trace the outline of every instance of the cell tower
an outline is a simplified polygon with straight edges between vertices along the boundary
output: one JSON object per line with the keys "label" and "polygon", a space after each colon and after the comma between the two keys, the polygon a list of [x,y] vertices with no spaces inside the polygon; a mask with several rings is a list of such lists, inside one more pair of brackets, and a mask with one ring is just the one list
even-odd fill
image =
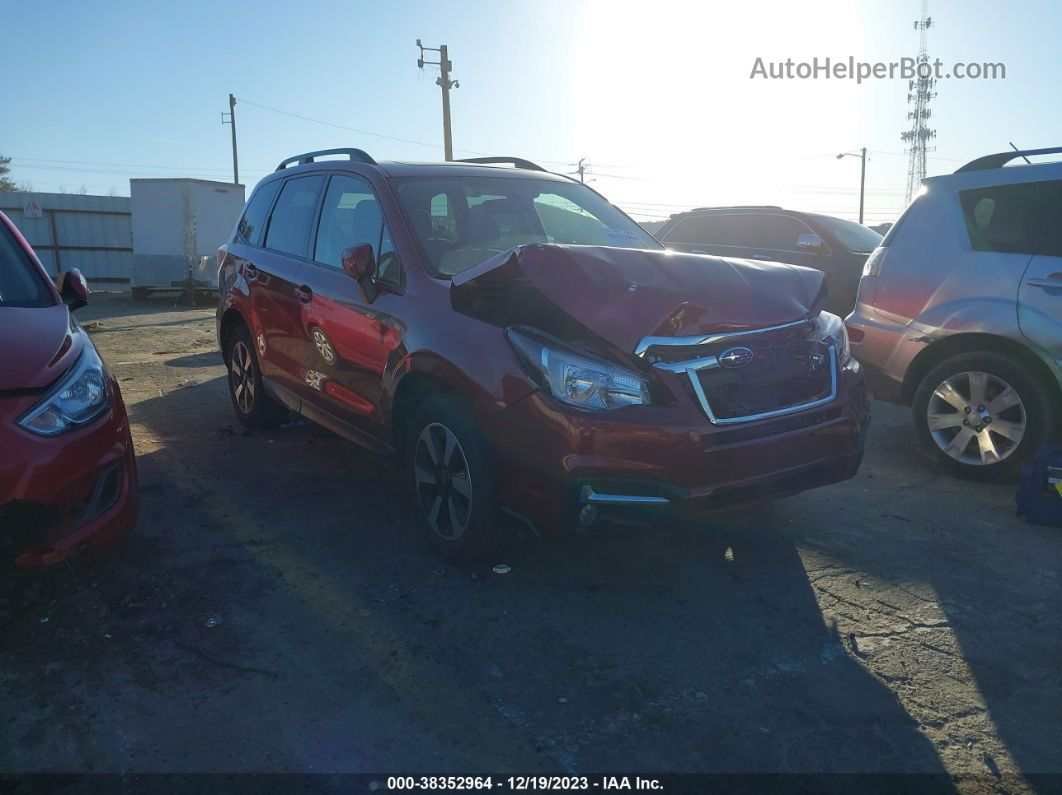
{"label": "cell tower", "polygon": [[917,58],[915,79],[909,81],[907,100],[912,109],[906,114],[911,127],[901,133],[901,140],[907,144],[906,153],[909,159],[906,193],[906,203],[910,203],[927,173],[927,153],[935,149],[928,147],[928,142],[936,137],[936,130],[927,126],[932,113],[928,103],[937,96],[935,88],[936,83],[927,53],[927,35],[933,19],[928,16],[928,0],[923,0],[921,18],[914,22],[914,29],[920,32],[919,52]]}

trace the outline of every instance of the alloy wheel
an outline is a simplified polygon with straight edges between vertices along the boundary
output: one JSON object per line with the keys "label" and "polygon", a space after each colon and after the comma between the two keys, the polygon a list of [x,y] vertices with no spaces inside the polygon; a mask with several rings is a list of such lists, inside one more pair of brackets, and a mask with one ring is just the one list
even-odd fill
{"label": "alloy wheel", "polygon": [[230,359],[230,385],[237,405],[243,414],[249,415],[254,407],[255,384],[254,369],[254,360],[248,347],[242,340],[238,340],[233,347]]}
{"label": "alloy wheel", "polygon": [[323,332],[319,329],[315,328],[312,332],[312,336],[314,344],[322,358],[326,363],[331,364],[335,362],[335,352],[330,342]]}
{"label": "alloy wheel", "polygon": [[422,509],[433,531],[441,537],[451,541],[461,537],[467,530],[471,515],[472,485],[469,466],[465,453],[455,434],[442,423],[431,423],[424,428],[417,440],[413,464],[416,492]]}
{"label": "alloy wheel", "polygon": [[1027,419],[1024,405],[1019,393],[1004,380],[993,374],[979,371],[957,373],[944,380],[934,390],[928,402],[926,419],[929,432],[939,449],[956,462],[974,466],[988,466],[1005,460],[1018,448],[1025,434]]}

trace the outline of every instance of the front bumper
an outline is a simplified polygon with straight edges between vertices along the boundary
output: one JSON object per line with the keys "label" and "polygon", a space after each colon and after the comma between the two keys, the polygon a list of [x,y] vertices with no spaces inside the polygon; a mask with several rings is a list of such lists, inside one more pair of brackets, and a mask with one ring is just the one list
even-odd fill
{"label": "front bumper", "polygon": [[21,430],[14,423],[40,396],[0,399],[0,548],[4,557],[0,567],[9,567],[13,561],[19,567],[34,568],[53,564],[85,549],[115,543],[134,526],[137,507],[137,471],[127,414],[117,384],[111,380],[112,408],[89,426],[53,438],[40,437]]}
{"label": "front bumper", "polygon": [[[839,398],[830,405],[766,421],[726,427],[709,425],[702,414],[692,413],[688,407],[643,407],[622,417],[569,410],[539,390],[501,413],[491,431],[501,503],[544,535],[561,533],[586,519],[644,523],[664,514],[687,514],[791,494],[853,477],[861,464],[869,416],[862,368],[854,361],[842,370]],[[660,419],[658,423],[632,421],[635,417]],[[595,506],[593,511],[581,511],[587,505]]]}

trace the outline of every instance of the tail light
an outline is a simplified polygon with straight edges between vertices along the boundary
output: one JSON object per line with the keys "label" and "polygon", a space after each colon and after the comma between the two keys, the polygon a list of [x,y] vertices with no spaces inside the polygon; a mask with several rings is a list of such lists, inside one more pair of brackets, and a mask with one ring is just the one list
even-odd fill
{"label": "tail light", "polygon": [[888,248],[884,246],[878,246],[868,257],[863,267],[862,276],[879,276],[881,271]]}

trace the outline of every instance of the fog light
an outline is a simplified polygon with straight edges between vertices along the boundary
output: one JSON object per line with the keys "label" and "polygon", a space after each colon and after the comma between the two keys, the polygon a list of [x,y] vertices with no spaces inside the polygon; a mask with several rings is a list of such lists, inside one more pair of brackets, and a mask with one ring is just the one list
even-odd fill
{"label": "fog light", "polygon": [[578,516],[581,526],[585,528],[591,528],[598,518],[601,510],[595,505],[587,504],[582,507]]}

